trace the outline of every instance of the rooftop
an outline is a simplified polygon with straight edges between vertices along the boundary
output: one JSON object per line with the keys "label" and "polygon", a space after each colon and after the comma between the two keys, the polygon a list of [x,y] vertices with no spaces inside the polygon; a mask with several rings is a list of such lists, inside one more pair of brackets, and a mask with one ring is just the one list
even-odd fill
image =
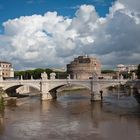
{"label": "rooftop", "polygon": [[0,61],[0,63],[12,64],[10,62],[4,61]]}

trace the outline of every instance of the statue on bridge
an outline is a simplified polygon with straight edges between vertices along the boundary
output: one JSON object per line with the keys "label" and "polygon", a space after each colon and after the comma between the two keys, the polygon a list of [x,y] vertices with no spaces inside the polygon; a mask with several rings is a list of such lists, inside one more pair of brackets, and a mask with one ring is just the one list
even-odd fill
{"label": "statue on bridge", "polygon": [[2,68],[0,66],[0,80],[3,80],[2,72]]}
{"label": "statue on bridge", "polygon": [[56,79],[56,73],[52,72],[54,73],[50,73],[50,79]]}
{"label": "statue on bridge", "polygon": [[42,73],[41,72],[41,76],[42,80],[47,80],[48,78],[48,76],[46,72]]}

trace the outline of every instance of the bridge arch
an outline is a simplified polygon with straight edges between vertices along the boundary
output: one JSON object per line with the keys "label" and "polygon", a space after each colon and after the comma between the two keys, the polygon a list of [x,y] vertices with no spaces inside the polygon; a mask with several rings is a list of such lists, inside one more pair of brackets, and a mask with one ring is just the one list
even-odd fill
{"label": "bridge arch", "polygon": [[124,85],[127,83],[123,83],[119,82],[121,83],[117,82],[119,83],[112,83],[101,85],[102,90],[103,89],[108,89],[106,88],[113,86],[111,87],[115,86]]}
{"label": "bridge arch", "polygon": [[40,91],[40,88],[34,85],[28,84],[14,84],[16,85],[11,85],[7,86],[4,88],[3,89],[7,94],[9,96],[15,96],[19,93],[16,92],[16,89],[20,88],[18,87],[26,86],[31,87],[37,90],[38,91]]}
{"label": "bridge arch", "polygon": [[55,99],[57,98],[57,94],[58,94],[57,90],[63,87],[67,87],[65,88],[69,87],[68,88],[73,86],[78,87],[80,88],[80,86],[82,90],[82,87],[86,89],[91,90],[91,87],[88,86],[84,84],[85,85],[78,83],[80,84],[76,83],[74,84],[60,84],[56,86],[54,86],[54,87],[49,89],[49,92],[54,100]]}
{"label": "bridge arch", "polygon": [[61,81],[55,81],[49,82],[49,90],[53,90],[52,89],[66,85],[69,85],[67,86],[71,85],[75,85],[82,86],[88,89],[91,89],[91,83],[88,81],[89,82],[85,81],[79,81],[75,80],[71,81],[63,80],[64,81],[59,80]]}

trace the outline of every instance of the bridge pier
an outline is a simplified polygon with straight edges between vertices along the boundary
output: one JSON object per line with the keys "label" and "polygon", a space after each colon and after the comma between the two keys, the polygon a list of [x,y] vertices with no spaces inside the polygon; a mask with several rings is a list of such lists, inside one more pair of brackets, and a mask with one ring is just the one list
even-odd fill
{"label": "bridge pier", "polygon": [[98,83],[94,83],[92,80],[91,83],[91,101],[100,101],[101,99],[100,88],[100,84]]}
{"label": "bridge pier", "polygon": [[97,92],[95,91],[91,93],[91,102],[94,101],[100,101],[101,99],[101,97],[100,92]]}
{"label": "bridge pier", "polygon": [[55,90],[53,91],[51,91],[46,93],[42,93],[42,100],[46,100],[55,99],[57,98],[57,91]]}
{"label": "bridge pier", "polygon": [[133,96],[133,85],[131,85],[130,88],[130,96]]}
{"label": "bridge pier", "polygon": [[48,92],[49,93],[42,93],[41,100],[49,100],[53,99],[52,95]]}

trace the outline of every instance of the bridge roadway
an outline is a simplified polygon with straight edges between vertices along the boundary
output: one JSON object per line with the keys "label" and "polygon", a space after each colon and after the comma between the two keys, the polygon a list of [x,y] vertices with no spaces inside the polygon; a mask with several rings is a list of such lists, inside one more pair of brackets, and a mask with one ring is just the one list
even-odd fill
{"label": "bridge roadway", "polygon": [[75,85],[82,86],[90,90],[91,96],[91,101],[97,100],[101,100],[100,93],[101,89],[104,93],[104,91],[107,87],[112,86],[123,84],[124,84],[128,81],[126,80],[121,79],[117,80],[111,79],[107,80],[101,79],[91,79],[85,80],[67,79],[49,79],[46,77],[42,77],[42,79],[36,80],[32,79],[28,80],[22,80],[24,79],[18,80],[0,80],[0,86],[5,92],[9,92],[12,88],[13,89],[16,91],[17,88],[21,86],[28,86],[33,87],[38,90],[39,90],[42,96],[42,100],[45,100],[57,98],[57,89],[63,86]]}

